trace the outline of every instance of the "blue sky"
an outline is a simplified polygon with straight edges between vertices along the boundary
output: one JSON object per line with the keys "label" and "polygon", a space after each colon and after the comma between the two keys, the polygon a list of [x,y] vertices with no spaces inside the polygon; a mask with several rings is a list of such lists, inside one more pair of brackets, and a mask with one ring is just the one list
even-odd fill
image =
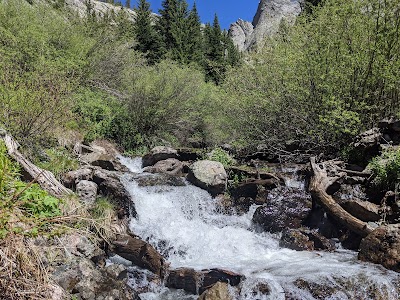
{"label": "blue sky", "polygon": [[[215,13],[217,13],[222,28],[229,29],[229,25],[235,21],[240,18],[251,22],[256,12],[259,0],[196,0],[197,7],[201,18],[203,23],[209,22],[212,23]],[[150,2],[152,11],[158,13],[158,9],[162,6],[161,5],[162,0],[147,0]],[[187,0],[188,4],[190,9],[194,1],[195,0]],[[137,1],[135,0],[131,0],[131,6],[136,5]],[[121,1],[125,3],[125,0]]]}

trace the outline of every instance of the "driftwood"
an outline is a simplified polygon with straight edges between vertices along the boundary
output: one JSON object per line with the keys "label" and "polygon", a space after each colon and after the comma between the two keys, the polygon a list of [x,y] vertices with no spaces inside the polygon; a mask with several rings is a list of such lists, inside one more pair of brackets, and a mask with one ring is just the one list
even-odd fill
{"label": "driftwood", "polygon": [[35,181],[45,190],[52,195],[56,197],[61,197],[72,193],[72,191],[63,186],[55,177],[51,172],[40,168],[31,162],[20,153],[18,149],[20,145],[12,136],[1,130],[0,132],[0,136],[4,141],[8,151],[8,153],[13,159],[19,163],[22,167],[32,178]]}
{"label": "driftwood", "polygon": [[313,172],[313,175],[310,182],[309,189],[313,199],[325,209],[328,214],[350,230],[364,237],[373,231],[372,227],[352,215],[346,211],[327,193],[327,189],[339,179],[346,175],[346,173],[340,173],[333,177],[328,176],[326,163],[318,164],[317,165],[315,157],[310,158],[311,168]]}

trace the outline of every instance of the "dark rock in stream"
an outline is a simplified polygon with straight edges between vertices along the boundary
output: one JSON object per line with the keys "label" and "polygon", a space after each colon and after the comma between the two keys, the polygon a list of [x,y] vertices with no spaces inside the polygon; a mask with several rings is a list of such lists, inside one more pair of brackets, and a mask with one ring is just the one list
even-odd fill
{"label": "dark rock in stream", "polygon": [[209,288],[213,285],[218,282],[223,282],[228,283],[232,286],[238,286],[245,276],[225,270],[219,269],[202,270],[200,271],[188,268],[178,268],[170,271],[166,282],[166,286],[177,289],[182,289],[190,293],[195,294],[202,294],[205,290]]}
{"label": "dark rock in stream", "polygon": [[316,230],[300,229],[288,229],[283,231],[281,239],[279,244],[281,247],[285,247],[294,250],[301,251],[306,250],[308,251],[317,250],[334,251],[335,249],[334,243],[329,240],[320,234]]}
{"label": "dark rock in stream", "polygon": [[257,209],[253,216],[253,222],[264,230],[274,233],[279,232],[287,228],[295,229],[296,228],[300,228],[306,221],[311,211],[312,205],[311,196],[302,190],[283,187],[272,190],[268,197],[267,203]]}
{"label": "dark rock in stream", "polygon": [[374,263],[380,264],[387,268],[395,271],[400,272],[400,224],[391,224],[393,225],[382,226],[376,229],[370,234],[361,241],[360,247],[360,251],[358,257],[360,260],[367,261]]}
{"label": "dark rock in stream", "polygon": [[221,282],[217,282],[217,283],[213,285],[213,286],[202,293],[198,299],[199,300],[233,300],[233,299],[229,292],[229,287],[227,283]]}
{"label": "dark rock in stream", "polygon": [[120,256],[130,261],[135,265],[146,269],[151,271],[162,279],[164,276],[167,268],[167,264],[165,260],[159,252],[152,246],[148,243],[138,238],[128,235],[119,235],[117,240],[113,241],[113,251]]}

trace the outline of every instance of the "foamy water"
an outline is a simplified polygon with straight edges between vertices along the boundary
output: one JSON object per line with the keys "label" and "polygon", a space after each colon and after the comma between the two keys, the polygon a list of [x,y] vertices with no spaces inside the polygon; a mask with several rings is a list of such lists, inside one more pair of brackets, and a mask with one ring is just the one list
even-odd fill
{"label": "foamy water", "polygon": [[[180,187],[161,186],[151,187],[139,187],[137,183],[127,176],[124,180],[124,184],[135,200],[137,218],[132,218],[130,225],[131,230],[143,239],[148,241],[162,253],[171,264],[171,267],[188,267],[196,269],[222,268],[245,275],[246,279],[242,285],[240,295],[235,294],[235,299],[285,299],[285,292],[295,299],[318,299],[306,290],[299,288],[299,281],[332,288],[331,296],[325,299],[378,299],[370,290],[378,291],[383,295],[383,299],[394,300],[399,299],[398,288],[399,274],[387,270],[379,266],[358,262],[356,252],[342,250],[334,253],[320,252],[295,251],[279,247],[279,236],[266,233],[258,233],[253,230],[251,219],[256,207],[252,206],[248,214],[240,216],[230,216],[219,213],[216,201],[205,191],[191,185]],[[172,293],[163,286],[153,292],[142,295],[142,299],[197,299],[180,292]],[[267,283],[272,291],[270,295],[254,295],[253,290],[258,283]],[[121,160],[130,170],[141,171],[141,164],[136,160]],[[302,186],[294,182],[292,186]]]}

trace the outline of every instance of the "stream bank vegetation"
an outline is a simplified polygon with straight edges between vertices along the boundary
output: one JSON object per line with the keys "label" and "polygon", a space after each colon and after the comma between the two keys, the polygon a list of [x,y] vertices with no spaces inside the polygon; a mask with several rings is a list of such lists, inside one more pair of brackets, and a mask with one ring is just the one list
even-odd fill
{"label": "stream bank vegetation", "polygon": [[[158,144],[180,147],[215,148],[212,158],[228,166],[234,163],[233,157],[218,146],[228,143],[233,152],[247,155],[260,150],[290,156],[299,151],[336,155],[348,153],[350,141],[359,133],[376,125],[381,118],[392,115],[400,118],[400,9],[398,1],[364,0],[351,1],[327,0],[316,6],[310,5],[292,27],[282,22],[278,34],[268,38],[263,49],[240,55],[226,33],[220,29],[217,17],[201,31],[196,8],[188,10],[184,1],[171,1],[175,6],[167,7],[165,1],[158,23],[150,22],[149,5],[139,0],[137,10],[142,20],[135,27],[123,10],[120,14],[99,16],[89,14],[81,19],[60,1],[49,1],[55,6],[47,6],[46,1],[0,0],[0,125],[21,142],[24,154],[38,165],[59,175],[78,166],[71,153],[75,142],[88,142],[103,138],[112,140],[129,153],[141,153]],[[74,196],[60,200],[49,195],[36,184],[21,179],[19,168],[6,153],[4,145],[0,143],[0,293],[11,299],[46,299],[44,292],[49,281],[43,264],[29,239],[38,235],[53,236],[71,229],[107,239],[113,209],[103,198],[92,211],[87,211]],[[372,166],[379,189],[391,190],[399,175],[399,151],[387,155],[385,165],[374,159]],[[9,288],[10,277],[17,286]]]}

